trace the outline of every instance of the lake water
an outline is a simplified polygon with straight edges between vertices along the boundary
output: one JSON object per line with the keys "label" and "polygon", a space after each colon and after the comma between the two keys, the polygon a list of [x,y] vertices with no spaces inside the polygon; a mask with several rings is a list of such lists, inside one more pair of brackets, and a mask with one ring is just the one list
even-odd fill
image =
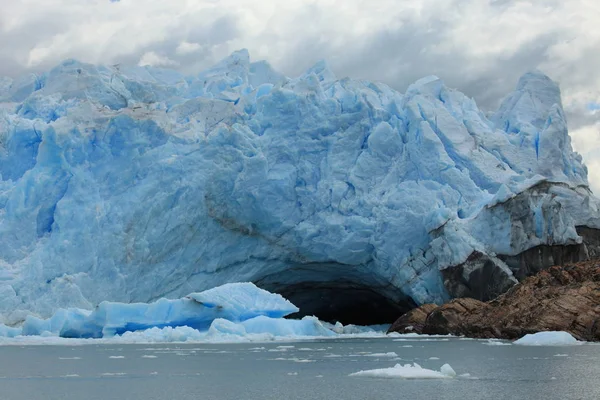
{"label": "lake water", "polygon": [[[428,399],[495,399],[600,399],[600,345],[586,345],[566,347],[536,347],[487,345],[485,341],[466,340],[457,338],[383,338],[377,339],[322,340],[285,343],[222,344],[218,345],[192,344],[47,346],[0,346],[0,400],[137,400],[197,400],[241,400],[266,399],[287,400],[328,399]],[[459,375],[468,373],[472,376],[449,379],[415,380],[351,377],[347,375],[360,370],[391,367],[395,364],[418,362],[422,367],[439,370],[443,363],[449,363]],[[385,356],[375,354],[395,352],[400,360],[389,354]]]}

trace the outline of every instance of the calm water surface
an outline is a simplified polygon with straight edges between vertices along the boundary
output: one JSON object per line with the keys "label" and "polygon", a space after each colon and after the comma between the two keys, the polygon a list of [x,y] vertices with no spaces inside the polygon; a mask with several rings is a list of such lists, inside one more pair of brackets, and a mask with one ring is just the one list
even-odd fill
{"label": "calm water surface", "polygon": [[[600,346],[548,347],[492,346],[483,341],[439,338],[399,339],[383,338],[285,343],[208,345],[204,344],[176,345],[170,344],[136,345],[34,346],[0,346],[0,400],[138,400],[234,399],[238,400],[271,399],[283,400],[332,399],[462,399],[593,399],[600,400]],[[415,380],[360,378],[347,375],[360,370],[390,367],[397,363],[418,362],[422,367],[439,370],[443,363],[449,363],[459,375],[467,373],[472,376],[445,380]],[[400,360],[391,355],[379,356],[372,354],[395,352]]]}

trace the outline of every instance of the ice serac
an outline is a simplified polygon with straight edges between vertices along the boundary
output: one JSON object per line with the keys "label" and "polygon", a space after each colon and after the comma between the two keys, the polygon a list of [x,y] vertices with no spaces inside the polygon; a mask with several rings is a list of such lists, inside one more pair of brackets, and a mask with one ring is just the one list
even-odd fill
{"label": "ice serac", "polygon": [[590,193],[582,158],[572,151],[557,84],[538,72],[525,75],[490,119],[468,98],[433,76],[419,80],[402,94],[383,84],[336,77],[324,61],[297,78],[286,78],[264,62],[251,62],[247,51],[239,51],[206,71],[192,76],[154,67],[96,66],[68,60],[46,73],[0,82],[0,322],[16,325],[30,315],[47,318],[60,308],[92,309],[102,302],[150,302],[163,297],[175,299],[229,282],[248,281],[286,296],[304,312],[343,322],[372,323],[390,321],[416,305],[471,293],[485,300],[531,272],[523,268],[523,260],[540,259],[540,267],[565,255],[567,245],[576,259],[594,251],[587,243],[598,243],[598,202]]}

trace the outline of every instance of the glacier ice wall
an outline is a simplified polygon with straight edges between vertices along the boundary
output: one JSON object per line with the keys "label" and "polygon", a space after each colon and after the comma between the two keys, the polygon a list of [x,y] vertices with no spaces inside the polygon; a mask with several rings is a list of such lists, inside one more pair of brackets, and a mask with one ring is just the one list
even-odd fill
{"label": "glacier ice wall", "polygon": [[[450,296],[440,271],[463,262],[475,251],[494,257],[499,254],[514,255],[537,245],[582,243],[576,226],[600,227],[597,200],[589,194],[586,169],[579,155],[572,151],[558,86],[540,72],[526,73],[495,114],[486,116],[469,97],[447,87],[436,77],[421,78],[402,94],[382,84],[335,77],[324,61],[292,80],[274,71],[267,62],[250,62],[248,52],[240,50],[210,69],[194,76],[152,67],[96,66],[68,60],[47,73],[3,80],[0,86],[0,322],[16,324],[30,314],[48,318],[57,308],[92,308],[102,301],[147,302],[163,297],[176,298],[228,282],[251,281],[275,291],[292,285],[365,285],[393,300],[408,299],[415,303],[444,301]],[[526,196],[517,212],[501,206],[542,184],[551,185],[541,196]],[[508,276],[512,271],[498,260]]]}

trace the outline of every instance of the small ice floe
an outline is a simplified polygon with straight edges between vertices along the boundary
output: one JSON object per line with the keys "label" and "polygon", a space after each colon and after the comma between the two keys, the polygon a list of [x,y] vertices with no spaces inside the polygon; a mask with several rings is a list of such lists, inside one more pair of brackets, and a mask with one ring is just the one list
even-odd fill
{"label": "small ice floe", "polygon": [[483,342],[483,344],[491,346],[510,346],[512,343],[506,341],[502,341],[498,339],[488,339],[488,340]]}
{"label": "small ice floe", "polygon": [[275,361],[290,361],[300,363],[307,363],[316,362],[316,360],[307,359],[295,358],[284,358],[280,357],[278,358],[270,359],[268,360]]}
{"label": "small ice floe", "polygon": [[82,358],[80,357],[58,357],[59,360],[79,360]]}
{"label": "small ice floe", "polygon": [[123,359],[126,357],[124,356],[109,356],[109,359]]}
{"label": "small ice floe", "polygon": [[273,349],[269,349],[268,352],[286,352],[289,350],[286,348],[277,348]]}
{"label": "small ice floe", "polygon": [[142,358],[153,359],[157,358],[157,356],[153,355],[142,355]]}
{"label": "small ice floe", "polygon": [[582,343],[573,337],[570,333],[562,331],[547,331],[543,332],[539,332],[534,334],[528,334],[512,343],[516,345],[537,346],[561,346],[578,345]]}
{"label": "small ice floe", "polygon": [[435,357],[429,357],[429,360],[438,360],[441,358]]}
{"label": "small ice floe", "polygon": [[456,373],[449,364],[444,364],[439,371],[422,368],[418,363],[406,364],[405,365],[397,364],[394,367],[388,368],[365,370],[350,374],[349,376],[358,377],[391,378],[414,379],[448,379],[456,377]]}
{"label": "small ice floe", "polygon": [[389,357],[393,358],[394,357],[398,357],[398,354],[394,352],[388,352],[386,353],[378,353],[364,354],[364,356],[369,357]]}
{"label": "small ice floe", "polygon": [[292,376],[297,376],[298,374],[298,372],[290,372],[288,373],[287,374],[287,375]]}
{"label": "small ice floe", "polygon": [[77,374],[66,374],[68,375],[64,375],[60,377],[67,378],[72,378],[79,377],[79,375]]}
{"label": "small ice floe", "polygon": [[566,354],[556,354],[552,356],[556,357],[567,357],[570,355]]}
{"label": "small ice floe", "polygon": [[126,373],[120,372],[108,372],[100,374],[103,376],[122,376],[126,375]]}

